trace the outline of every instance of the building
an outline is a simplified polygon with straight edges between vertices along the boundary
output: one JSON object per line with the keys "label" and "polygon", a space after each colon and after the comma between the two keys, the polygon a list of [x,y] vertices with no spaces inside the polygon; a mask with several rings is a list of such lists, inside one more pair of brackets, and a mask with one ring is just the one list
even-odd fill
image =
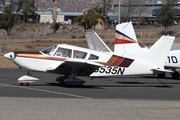
{"label": "building", "polygon": [[[151,3],[147,4],[131,4],[130,6],[133,10],[133,12],[131,14],[129,19],[128,20],[123,18],[124,17],[123,14],[125,10],[126,8],[127,10],[127,5],[125,4],[121,4],[120,7],[121,15],[120,19],[121,17],[121,22],[129,21],[130,19],[134,24],[138,23],[136,24],[155,24],[156,21],[155,20],[157,14],[159,10],[164,4],[158,4]],[[180,9],[179,2],[176,7],[175,5],[175,10],[176,16],[175,21],[179,23],[180,21]],[[114,4],[113,14],[117,15],[118,17],[119,11],[119,4]],[[138,18],[141,17],[141,22],[138,21]],[[117,17],[116,19],[118,19]]]}
{"label": "building", "polygon": [[[70,19],[73,21],[71,22],[74,22],[73,19],[78,16],[83,15],[83,12],[66,12],[58,11],[57,22],[64,21],[66,21]],[[38,19],[39,17],[38,22],[41,23],[52,23],[53,22],[52,18],[52,14],[51,11],[47,11],[39,10],[34,13],[38,14]]]}
{"label": "building", "polygon": [[[131,4],[130,6],[133,10],[129,16],[127,17],[126,11],[125,10],[127,9],[127,5],[126,4],[122,4],[120,5],[121,21],[119,22],[126,22],[131,20],[133,23],[134,24],[154,24],[156,23],[155,19],[159,9],[161,8],[163,4],[158,4],[151,3],[147,4]],[[53,22],[52,18],[52,14],[50,10],[46,10],[46,11],[39,9],[35,13],[39,16],[37,17],[31,16],[29,15],[27,19],[27,22],[36,23],[36,22],[41,23],[51,23]],[[57,22],[59,22],[71,20],[73,24],[74,21],[75,16],[76,17],[85,14],[82,12],[63,12],[59,9],[58,11]],[[114,4],[113,7],[113,11],[112,13],[108,13],[107,15],[111,20],[118,21],[119,9],[119,4]],[[175,21],[178,23],[180,23],[180,6],[177,6],[176,7],[176,16]],[[16,13],[14,14],[18,14],[22,16],[22,14],[18,13]],[[2,11],[0,11],[0,14],[2,14]],[[179,3],[177,4],[179,5]]]}

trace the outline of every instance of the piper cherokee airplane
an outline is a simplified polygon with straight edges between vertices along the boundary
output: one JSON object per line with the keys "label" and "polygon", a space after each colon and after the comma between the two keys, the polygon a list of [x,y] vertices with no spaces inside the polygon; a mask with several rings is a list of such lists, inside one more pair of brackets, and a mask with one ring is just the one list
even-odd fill
{"label": "piper cherokee airplane", "polygon": [[[92,77],[105,76],[134,75],[153,74],[158,74],[164,72],[173,72],[164,69],[164,65],[167,56],[174,41],[175,37],[167,36],[162,36],[151,48],[140,54],[130,55],[120,55],[111,51],[108,47],[104,53],[103,49],[95,50],[64,44],[59,44],[51,46],[42,50],[38,52],[21,52],[17,51],[8,53],[3,56],[8,59],[13,60],[15,64],[21,68],[25,69],[28,71],[34,71],[54,73],[59,74],[65,75],[57,79],[63,83],[75,85],[76,84],[82,84],[86,82],[75,77],[80,76],[88,76]],[[28,74],[23,76],[18,79],[18,82],[23,85],[24,84],[28,84],[39,80],[39,79],[31,76]]]}
{"label": "piper cherokee airplane", "polygon": [[[114,49],[114,53],[118,54],[118,55],[126,57],[126,56],[130,56],[135,59],[137,57],[145,52],[146,52],[150,49],[147,47],[141,48],[138,43],[135,33],[132,23],[133,22],[125,22],[127,23],[123,23],[116,26],[115,40]],[[171,72],[172,78],[176,79],[179,78],[179,74],[176,70],[176,68],[180,68],[180,50],[174,50],[170,51],[167,57],[167,59],[165,63],[165,68],[171,69],[175,72]],[[94,32],[88,33],[86,34],[86,38],[90,49],[98,50],[99,47],[105,49],[105,50],[109,48],[97,34],[93,31]],[[162,72],[162,74],[158,74],[158,77],[165,77],[165,72]]]}

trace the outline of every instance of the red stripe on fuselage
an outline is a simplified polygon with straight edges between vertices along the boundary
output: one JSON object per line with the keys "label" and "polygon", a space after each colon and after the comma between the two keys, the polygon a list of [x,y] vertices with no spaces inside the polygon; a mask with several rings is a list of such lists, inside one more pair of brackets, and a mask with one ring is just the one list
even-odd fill
{"label": "red stripe on fuselage", "polygon": [[122,57],[117,57],[111,65],[113,66],[117,66],[125,59]]}

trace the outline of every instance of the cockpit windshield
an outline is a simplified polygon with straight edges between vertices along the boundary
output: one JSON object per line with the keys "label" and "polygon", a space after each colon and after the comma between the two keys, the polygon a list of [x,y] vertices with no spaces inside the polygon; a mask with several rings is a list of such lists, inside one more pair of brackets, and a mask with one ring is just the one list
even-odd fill
{"label": "cockpit windshield", "polygon": [[[59,57],[72,58],[81,59],[85,59],[87,55],[87,52],[76,50],[74,50],[70,48],[65,48],[61,46],[56,45],[52,45],[54,46],[51,46],[40,51],[41,52],[44,54],[46,54],[52,56]],[[97,57],[96,59],[98,59]]]}
{"label": "cockpit windshield", "polygon": [[51,55],[56,48],[58,46],[54,45],[52,46],[51,46],[40,51],[43,53],[46,54]]}

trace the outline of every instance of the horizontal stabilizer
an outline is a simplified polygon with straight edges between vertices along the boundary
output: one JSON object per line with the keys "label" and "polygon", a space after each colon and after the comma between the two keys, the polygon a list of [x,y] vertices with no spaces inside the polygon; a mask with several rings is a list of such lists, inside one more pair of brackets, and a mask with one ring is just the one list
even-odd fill
{"label": "horizontal stabilizer", "polygon": [[173,73],[174,71],[162,69],[152,69],[153,71],[162,72],[166,72]]}
{"label": "horizontal stabilizer", "polygon": [[162,69],[152,69],[154,75],[155,74],[161,74],[165,72],[168,73],[174,73],[174,71]]}

